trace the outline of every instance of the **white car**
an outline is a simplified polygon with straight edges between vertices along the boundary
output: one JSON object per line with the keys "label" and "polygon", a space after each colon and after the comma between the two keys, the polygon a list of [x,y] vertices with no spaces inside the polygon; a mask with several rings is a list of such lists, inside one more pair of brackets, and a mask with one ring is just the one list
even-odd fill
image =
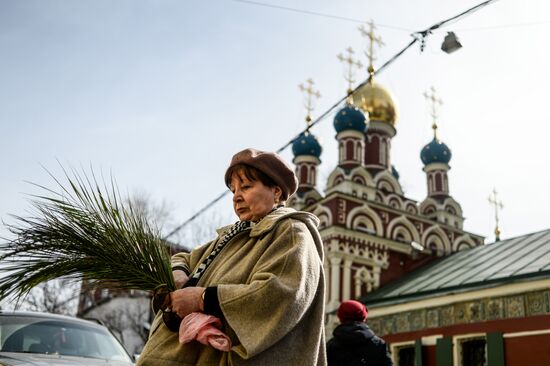
{"label": "white car", "polygon": [[107,328],[95,322],[71,317],[46,313],[0,311],[0,366],[45,366],[49,365],[78,366],[97,366],[101,365],[122,366],[134,366],[132,359],[124,348]]}

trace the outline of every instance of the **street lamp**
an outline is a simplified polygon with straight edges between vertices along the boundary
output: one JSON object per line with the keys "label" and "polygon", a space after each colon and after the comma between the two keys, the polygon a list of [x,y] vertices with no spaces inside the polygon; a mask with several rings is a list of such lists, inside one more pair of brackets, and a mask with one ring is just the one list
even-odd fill
{"label": "street lamp", "polygon": [[451,53],[461,48],[462,46],[459,41],[454,32],[448,32],[442,44],[441,48],[444,52],[449,53]]}

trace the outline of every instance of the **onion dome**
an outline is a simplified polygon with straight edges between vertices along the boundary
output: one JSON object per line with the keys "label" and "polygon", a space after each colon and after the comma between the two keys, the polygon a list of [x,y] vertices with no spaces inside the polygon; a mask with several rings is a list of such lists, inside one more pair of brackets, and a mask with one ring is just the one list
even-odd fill
{"label": "onion dome", "polygon": [[360,109],[346,102],[346,105],[338,112],[334,118],[334,126],[337,133],[347,130],[354,130],[364,133],[367,127],[368,120],[364,112]]}
{"label": "onion dome", "polygon": [[396,178],[394,179],[399,180],[399,176],[400,177],[398,172],[394,165],[391,165],[391,174]]}
{"label": "onion dome", "polygon": [[397,109],[391,93],[385,88],[371,80],[361,87],[355,92],[353,94],[353,104],[357,106],[368,115],[371,121],[379,121],[387,123],[395,127],[397,119]]}
{"label": "onion dome", "polygon": [[310,155],[319,158],[323,149],[315,136],[306,131],[301,133],[298,138],[294,141],[292,145],[292,149],[294,156]]}
{"label": "onion dome", "polygon": [[434,137],[434,139],[423,148],[420,155],[422,162],[426,165],[433,163],[441,163],[448,164],[452,156],[451,151],[446,144]]}

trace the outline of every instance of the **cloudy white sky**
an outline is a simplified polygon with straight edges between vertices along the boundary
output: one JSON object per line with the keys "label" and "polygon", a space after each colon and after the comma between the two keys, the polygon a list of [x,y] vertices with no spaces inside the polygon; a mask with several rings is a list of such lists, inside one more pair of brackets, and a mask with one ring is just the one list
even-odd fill
{"label": "cloudy white sky", "polygon": [[[275,151],[305,127],[303,101],[297,85],[312,77],[322,95],[313,114],[318,117],[344,95],[347,86],[342,76],[343,68],[336,56],[351,45],[366,64],[363,52],[366,44],[357,29],[361,22],[373,19],[385,44],[375,64],[381,65],[411,41],[411,34],[472,7],[481,1],[425,0],[369,0],[317,1],[263,0],[256,2],[225,0],[1,0],[0,5],[0,219],[10,222],[9,214],[24,214],[29,206],[24,194],[37,191],[25,181],[54,186],[42,166],[59,175],[58,160],[65,166],[85,166],[113,174],[123,191],[146,192],[157,202],[166,202],[172,210],[173,224],[184,221],[225,190],[222,175],[233,153],[248,146]],[[420,202],[427,193],[419,152],[432,139],[430,108],[422,94],[433,85],[444,102],[439,112],[439,136],[451,149],[450,193],[463,205],[466,229],[493,241],[494,215],[487,198],[495,186],[505,207],[501,213],[502,238],[550,228],[550,175],[548,171],[550,111],[548,107],[550,4],[547,0],[500,0],[430,35],[423,53],[416,44],[375,79],[391,91],[400,110],[396,136],[393,141],[392,158],[407,196]],[[319,185],[320,191],[336,162],[332,114],[312,129],[324,145]],[[464,47],[451,55],[441,52],[440,46],[446,31],[455,31]],[[228,198],[209,211],[233,221]],[[363,69],[357,79],[364,80],[368,74]],[[289,148],[282,155],[293,158]],[[281,10],[281,6],[305,11]]]}

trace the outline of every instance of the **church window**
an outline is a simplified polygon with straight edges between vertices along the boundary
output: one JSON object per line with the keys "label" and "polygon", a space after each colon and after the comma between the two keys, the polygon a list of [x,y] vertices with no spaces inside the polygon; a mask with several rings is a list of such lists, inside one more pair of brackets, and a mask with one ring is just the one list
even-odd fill
{"label": "church window", "polygon": [[457,339],[458,364],[462,366],[483,366],[487,365],[486,352],[486,341],[484,337],[473,337],[469,338]]}
{"label": "church window", "polygon": [[423,213],[427,215],[428,214],[432,213],[436,211],[435,206],[431,205],[430,205],[425,208]]}
{"label": "church window", "polygon": [[456,215],[456,211],[455,210],[452,206],[448,205],[450,206],[446,206],[445,210],[449,213],[453,215]]}
{"label": "church window", "polygon": [[441,174],[436,174],[435,177],[435,189],[437,192],[441,192],[443,190],[442,185],[442,183]]}
{"label": "church window", "polygon": [[409,243],[413,240],[412,235],[409,229],[406,227],[400,224],[393,229],[393,233],[392,238],[397,241],[408,243]]}
{"label": "church window", "polygon": [[380,150],[379,152],[380,147],[379,138],[378,136],[372,136],[371,140],[369,141],[368,145],[365,150],[365,163],[368,164],[380,164],[379,160]]}
{"label": "church window", "polygon": [[352,229],[373,234],[377,233],[376,232],[376,228],[375,221],[370,217],[364,214],[359,214],[353,218],[352,223]]}
{"label": "church window", "polygon": [[456,248],[457,251],[466,250],[471,248],[471,245],[469,243],[465,242],[461,242],[456,246],[457,250]]}
{"label": "church window", "polygon": [[427,247],[431,249],[432,253],[435,254],[439,256],[443,255],[445,252],[445,245],[443,240],[439,234],[435,233],[431,233],[426,239]]}
{"label": "church window", "polygon": [[410,203],[406,205],[406,211],[410,213],[415,214],[417,213],[417,207],[413,204]]}
{"label": "church window", "polygon": [[397,350],[397,365],[400,366],[414,366],[415,364],[415,349],[414,345],[406,345],[408,346],[399,347]]}
{"label": "church window", "polygon": [[399,209],[400,209],[400,205],[401,207],[399,200],[398,200],[395,198],[390,198],[389,203],[389,204],[392,208]]}
{"label": "church window", "polygon": [[352,181],[363,185],[366,185],[365,179],[362,176],[356,175],[352,178]]}
{"label": "church window", "polygon": [[393,193],[394,191],[392,184],[386,180],[380,180],[378,183],[378,189],[382,190],[385,193]]}
{"label": "church window", "polygon": [[307,166],[301,166],[300,175],[300,182],[303,183],[308,183],[307,174],[308,169]]}
{"label": "church window", "polygon": [[354,144],[351,140],[346,143],[346,160],[355,160],[354,157]]}

